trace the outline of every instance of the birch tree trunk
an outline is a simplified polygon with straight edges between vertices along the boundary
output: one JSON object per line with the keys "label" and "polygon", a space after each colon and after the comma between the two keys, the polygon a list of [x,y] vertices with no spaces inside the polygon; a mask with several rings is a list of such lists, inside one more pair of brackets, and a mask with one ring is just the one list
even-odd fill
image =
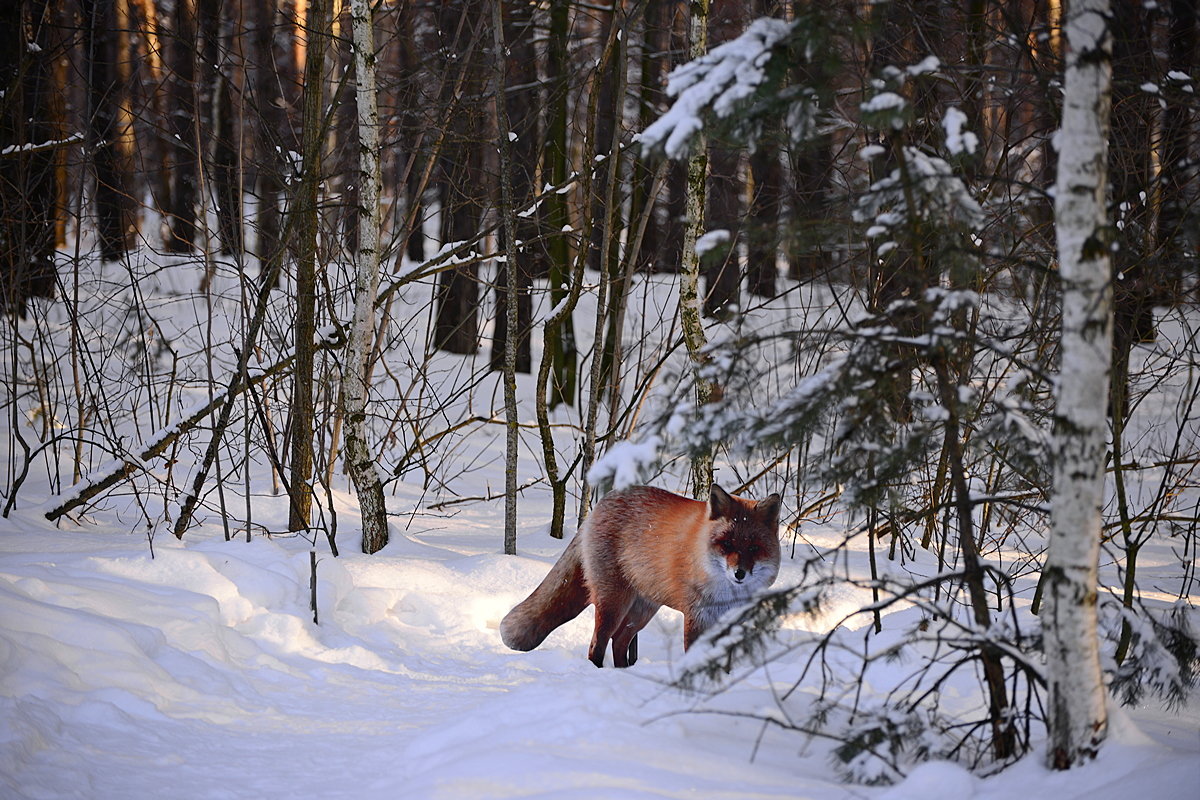
{"label": "birch tree trunk", "polygon": [[[706,137],[701,133],[692,144],[692,154],[687,161],[687,185],[685,199],[684,225],[680,287],[680,315],[684,341],[696,374],[696,401],[698,406],[703,406],[711,400],[714,388],[710,382],[701,377],[700,368],[705,358],[704,349],[707,342],[703,328],[699,295],[699,277],[700,261],[696,246],[705,218],[705,194],[707,171]],[[709,0],[692,0],[690,4],[689,60],[694,61],[707,52],[707,32]],[[692,474],[693,496],[700,500],[708,496],[713,476],[713,463],[711,446],[706,452],[692,455]]]}
{"label": "birch tree trunk", "polygon": [[1062,289],[1062,367],[1058,385],[1054,426],[1055,450],[1049,546],[1045,568],[1046,608],[1042,615],[1048,689],[1048,766],[1064,770],[1094,758],[1106,735],[1106,695],[1099,662],[1097,627],[1097,568],[1101,530],[1108,397],[1112,348],[1112,297],[1108,223],[1105,202],[1111,93],[1110,0],[1074,0],[1068,11],[1066,30],[1069,43],[1055,201],[1056,231]]}
{"label": "birch tree trunk", "polygon": [[358,156],[358,179],[357,248],[355,274],[354,317],[348,337],[348,352],[342,377],[342,401],[345,424],[345,459],[359,499],[362,524],[362,552],[375,553],[388,543],[389,535],[382,484],[367,437],[366,414],[370,352],[374,341],[374,306],[378,290],[380,222],[379,199],[379,121],[376,90],[376,69],[372,12],[368,0],[351,0],[350,7],[352,33],[359,151]]}

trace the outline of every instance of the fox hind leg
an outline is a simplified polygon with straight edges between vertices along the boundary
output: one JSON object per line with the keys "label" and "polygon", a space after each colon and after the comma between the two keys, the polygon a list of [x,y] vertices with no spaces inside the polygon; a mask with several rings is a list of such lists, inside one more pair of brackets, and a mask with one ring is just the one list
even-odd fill
{"label": "fox hind leg", "polygon": [[[604,656],[609,644],[620,632],[625,619],[636,598],[632,595],[621,595],[614,599],[595,600],[595,616],[593,637],[589,648],[588,657],[596,667],[603,667]],[[626,666],[624,663],[618,663],[616,646],[614,642],[614,666]],[[619,660],[625,662],[625,658]]]}
{"label": "fox hind leg", "polygon": [[659,606],[639,596],[626,613],[621,625],[614,637],[612,643],[614,666],[619,667],[625,667],[632,666],[636,661],[638,656],[637,641],[637,633],[646,626],[658,610]]}

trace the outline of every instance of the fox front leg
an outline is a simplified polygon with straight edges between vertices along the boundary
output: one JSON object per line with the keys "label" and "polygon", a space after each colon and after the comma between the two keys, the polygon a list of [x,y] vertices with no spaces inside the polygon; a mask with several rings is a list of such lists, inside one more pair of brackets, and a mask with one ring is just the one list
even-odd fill
{"label": "fox front leg", "polygon": [[685,651],[702,635],[706,627],[695,615],[687,614],[684,621],[684,647]]}

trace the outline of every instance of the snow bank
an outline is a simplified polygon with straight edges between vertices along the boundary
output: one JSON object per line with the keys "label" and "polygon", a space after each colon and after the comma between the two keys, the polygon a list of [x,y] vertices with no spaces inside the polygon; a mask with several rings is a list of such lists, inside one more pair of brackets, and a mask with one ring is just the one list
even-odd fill
{"label": "snow bank", "polygon": [[[0,794],[17,798],[277,798],[722,798],[847,797],[994,798],[1022,796],[1088,797],[1168,797],[1195,777],[1195,712],[1181,720],[1150,715],[1152,738],[1119,721],[1102,761],[1069,776],[1047,773],[1033,757],[994,779],[977,779],[954,765],[931,763],[915,769],[904,782],[886,790],[836,783],[825,745],[762,725],[776,693],[795,680],[795,666],[782,663],[740,677],[727,693],[702,704],[709,714],[686,714],[697,701],[666,688],[679,661],[680,616],[666,610],[641,634],[641,661],[632,670],[597,670],[583,658],[590,635],[590,611],[560,629],[537,651],[516,654],[501,645],[496,629],[500,617],[538,582],[563,545],[542,534],[522,533],[522,557],[496,555],[465,521],[421,536],[399,536],[377,556],[319,556],[317,626],[309,608],[309,545],[299,539],[224,542],[214,528],[156,541],[153,559],[144,539],[117,530],[58,532],[32,518],[0,522]],[[785,632],[826,627],[865,598],[852,591],[831,599],[821,618],[787,622]],[[797,564],[785,559],[781,582],[800,580]]]}
{"label": "snow bank", "polygon": [[664,689],[680,637],[678,614],[658,619],[643,634],[642,660],[634,671],[598,670],[583,658],[590,635],[590,612],[560,630],[538,651],[522,655],[503,648],[496,630],[500,617],[539,581],[562,543],[528,533],[521,544],[542,554],[539,558],[502,556],[478,547],[479,537],[450,534],[434,545],[401,536],[376,557],[321,555],[318,566],[319,625],[313,625],[308,596],[308,543],[298,539],[225,542],[212,530],[156,541],[153,559],[144,539],[116,531],[59,533],[29,520],[0,523],[0,716],[0,796],[21,798],[284,797],[358,798],[673,797],[688,793],[716,797],[791,797],[799,786],[822,796],[842,796],[827,774],[797,781],[785,740],[776,766],[747,768],[757,730],[748,722],[733,735],[714,719],[664,716],[687,707],[688,700]]}

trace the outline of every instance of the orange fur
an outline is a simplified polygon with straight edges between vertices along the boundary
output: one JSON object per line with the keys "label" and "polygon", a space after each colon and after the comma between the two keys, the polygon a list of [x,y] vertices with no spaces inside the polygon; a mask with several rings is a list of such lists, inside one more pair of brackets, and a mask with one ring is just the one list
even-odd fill
{"label": "orange fur", "polygon": [[748,601],[755,592],[774,583],[781,557],[777,533],[780,505],[778,494],[757,502],[733,496],[714,484],[709,502],[694,501],[654,487],[633,487],[605,496],[538,588],[502,620],[501,639],[512,649],[528,650],[538,646],[553,629],[578,615],[589,603],[596,606],[596,620],[588,658],[601,667],[610,640],[615,667],[630,666],[636,659],[636,636],[663,604],[684,613],[684,649],[728,609]]}

